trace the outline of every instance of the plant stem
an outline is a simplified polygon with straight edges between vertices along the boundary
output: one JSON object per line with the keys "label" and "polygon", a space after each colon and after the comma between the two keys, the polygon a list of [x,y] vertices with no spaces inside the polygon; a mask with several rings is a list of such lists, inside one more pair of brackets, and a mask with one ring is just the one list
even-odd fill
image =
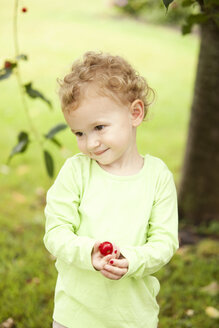
{"label": "plant stem", "polygon": [[14,9],[13,26],[13,30],[14,48],[15,60],[17,64],[15,71],[15,73],[20,91],[21,96],[21,100],[23,104],[23,107],[26,113],[28,122],[29,123],[31,132],[33,132],[38,143],[41,148],[43,149],[43,142],[38,132],[32,122],[31,116],[30,115],[28,106],[25,95],[25,91],[22,82],[20,71],[19,62],[17,58],[19,54],[18,32],[17,26],[18,10],[18,0],[15,0],[14,5]]}

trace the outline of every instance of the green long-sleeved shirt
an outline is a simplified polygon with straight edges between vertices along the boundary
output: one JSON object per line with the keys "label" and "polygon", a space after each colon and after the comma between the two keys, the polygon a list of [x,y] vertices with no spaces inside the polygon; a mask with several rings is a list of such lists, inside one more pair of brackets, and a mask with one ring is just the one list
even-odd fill
{"label": "green long-sleeved shirt", "polygon": [[[130,176],[120,176],[109,173],[100,167],[96,161],[80,153],[66,160],[59,173],[54,183],[48,191],[45,211],[46,221],[46,230],[44,238],[45,245],[49,252],[57,258],[55,263],[58,273],[55,293],[54,320],[69,328],[156,328],[158,323],[159,306],[156,300],[160,287],[159,281],[152,274],[168,263],[179,246],[178,241],[178,224],[177,195],[172,173],[161,159],[148,154],[144,156],[144,165],[138,173]],[[96,240],[113,242],[120,247],[120,251],[127,259],[129,263],[128,271],[120,280],[112,280],[105,277],[93,268],[91,260],[91,252]]]}

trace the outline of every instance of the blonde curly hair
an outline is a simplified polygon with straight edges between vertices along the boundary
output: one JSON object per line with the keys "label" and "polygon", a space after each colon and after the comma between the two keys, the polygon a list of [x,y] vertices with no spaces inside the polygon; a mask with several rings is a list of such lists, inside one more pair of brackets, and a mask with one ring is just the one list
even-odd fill
{"label": "blonde curly hair", "polygon": [[149,103],[149,98],[151,93],[155,95],[154,91],[148,85],[144,77],[140,76],[139,74],[126,60],[119,56],[113,56],[107,53],[89,51],[84,54],[82,61],[76,59],[71,68],[71,72],[65,76],[63,80],[57,79],[59,86],[58,94],[61,102],[62,111],[69,111],[77,109],[82,99],[84,89],[89,84],[93,83],[99,87],[97,93],[101,95],[113,97],[116,100],[126,105],[131,104],[134,100],[139,99],[143,101],[144,105],[144,120],[148,112],[148,108],[153,100]]}

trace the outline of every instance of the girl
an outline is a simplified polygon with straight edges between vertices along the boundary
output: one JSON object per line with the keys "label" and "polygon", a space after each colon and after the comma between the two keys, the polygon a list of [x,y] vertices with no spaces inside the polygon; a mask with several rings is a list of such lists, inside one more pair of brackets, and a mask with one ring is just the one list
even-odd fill
{"label": "girl", "polygon": [[[59,80],[60,88],[59,93],[63,114],[70,129],[77,139],[78,146],[81,152],[67,159],[60,171],[54,183],[47,193],[47,204],[45,209],[46,227],[44,242],[47,249],[57,259],[55,264],[58,274],[55,292],[55,303],[53,317],[53,327],[84,328],[156,328],[158,324],[159,305],[156,300],[160,287],[158,280],[152,274],[168,263],[178,248],[178,224],[177,195],[172,173],[162,160],[149,154],[139,155],[136,143],[136,130],[148,114],[148,97],[151,90],[145,80],[121,57],[102,53],[86,52],[82,61],[76,61],[73,65],[70,73],[65,76],[63,82]],[[99,246],[104,240],[113,243],[113,253],[105,256],[100,253]]]}

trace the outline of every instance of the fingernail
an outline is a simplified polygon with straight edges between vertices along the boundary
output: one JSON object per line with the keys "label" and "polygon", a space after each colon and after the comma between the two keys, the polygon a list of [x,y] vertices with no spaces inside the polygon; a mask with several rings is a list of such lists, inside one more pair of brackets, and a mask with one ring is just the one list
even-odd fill
{"label": "fingernail", "polygon": [[112,260],[110,260],[110,264],[113,264],[115,262]]}
{"label": "fingernail", "polygon": [[116,255],[117,251],[117,250],[115,250],[114,252]]}

